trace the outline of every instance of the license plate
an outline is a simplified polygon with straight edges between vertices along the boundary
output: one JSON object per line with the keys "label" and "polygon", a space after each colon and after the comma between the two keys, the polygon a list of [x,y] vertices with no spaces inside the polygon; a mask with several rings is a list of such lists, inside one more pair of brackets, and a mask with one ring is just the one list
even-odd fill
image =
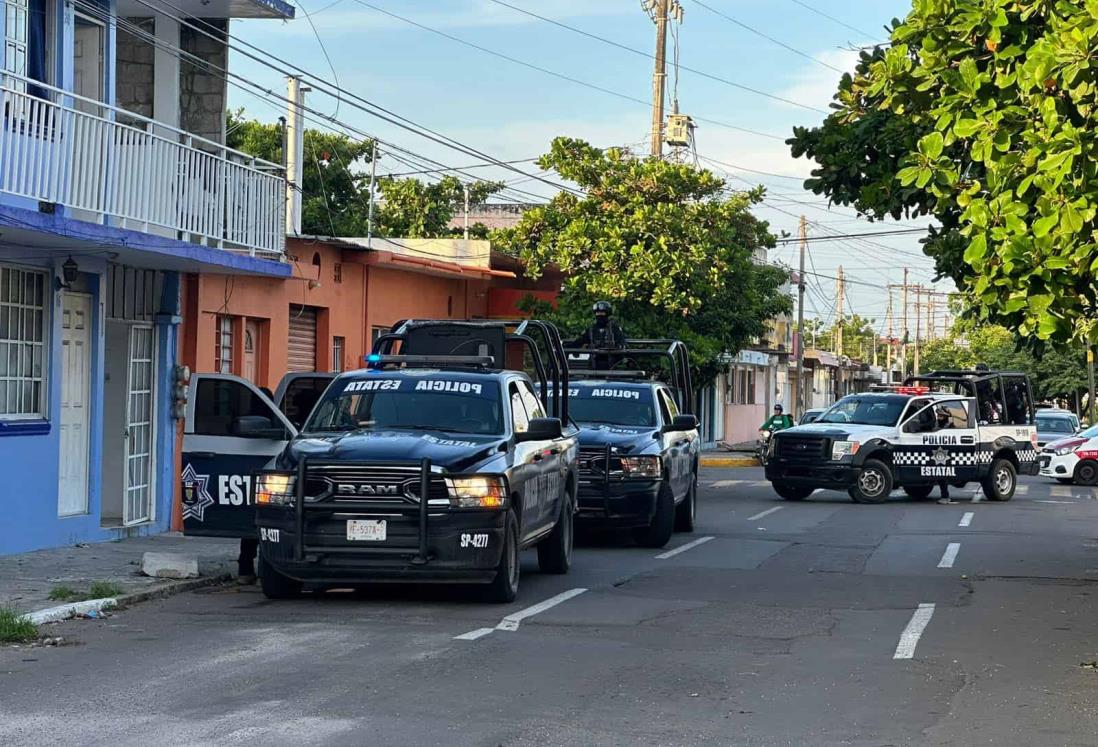
{"label": "license plate", "polygon": [[387,522],[384,520],[348,520],[346,528],[347,541],[385,541],[387,537]]}
{"label": "license plate", "polygon": [[1043,456],[1039,458],[1039,463],[1042,468],[1046,468],[1050,466],[1051,458],[1047,456]]}

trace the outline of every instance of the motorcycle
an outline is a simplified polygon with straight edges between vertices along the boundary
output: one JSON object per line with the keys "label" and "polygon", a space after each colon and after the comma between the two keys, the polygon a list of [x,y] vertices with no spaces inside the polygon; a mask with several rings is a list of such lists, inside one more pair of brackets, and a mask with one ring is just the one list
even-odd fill
{"label": "motorcycle", "polygon": [[759,431],[759,439],[757,440],[756,455],[760,465],[765,466],[767,461],[767,457],[770,440],[772,437],[772,431],[764,429]]}

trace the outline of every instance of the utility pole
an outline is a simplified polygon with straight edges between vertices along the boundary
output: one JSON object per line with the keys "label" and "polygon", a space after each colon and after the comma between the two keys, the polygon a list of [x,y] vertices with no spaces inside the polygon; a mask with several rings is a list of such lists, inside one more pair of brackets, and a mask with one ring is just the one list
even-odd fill
{"label": "utility pole", "polygon": [[794,417],[798,417],[803,411],[802,401],[803,377],[804,345],[804,300],[806,287],[805,280],[805,263],[807,247],[807,221],[803,214],[800,218],[799,232],[800,240],[800,249],[798,283],[798,317],[795,344],[796,372],[793,385],[793,398],[792,407]]}
{"label": "utility pole", "polygon": [[890,386],[893,382],[892,372],[893,358],[893,339],[894,335],[893,324],[893,307],[892,303],[893,299],[891,284],[888,288],[889,297],[887,313],[888,337],[888,342],[886,354],[886,367],[888,378],[887,382]]}
{"label": "utility pole", "polygon": [[662,158],[663,137],[664,106],[666,82],[666,61],[667,29],[669,21],[671,0],[655,0],[654,19],[657,31],[656,40],[655,65],[653,80],[652,124],[651,139],[651,155],[655,158]]}
{"label": "utility pole", "polygon": [[371,165],[371,174],[369,191],[368,218],[367,249],[372,249],[372,242],[374,223],[375,190],[376,182],[376,167],[378,158],[377,145],[377,140],[375,139],[372,146]]}
{"label": "utility pole", "polygon": [[907,344],[909,335],[908,312],[908,268],[904,267],[903,280],[903,322],[902,327],[903,335],[901,343],[901,381],[907,378]]}
{"label": "utility pole", "polygon": [[470,193],[468,184],[463,184],[464,204],[464,219],[463,238],[468,241],[469,238],[469,207]]}
{"label": "utility pole", "polygon": [[918,285],[914,287],[916,299],[915,304],[916,331],[913,364],[913,369],[916,376],[920,374],[920,349],[921,327],[921,294],[922,286]]}
{"label": "utility pole", "polygon": [[1088,380],[1089,396],[1088,404],[1089,420],[1090,425],[1095,425],[1095,413],[1096,409],[1095,402],[1095,359],[1093,346],[1088,341],[1087,354]]}
{"label": "utility pole", "polygon": [[285,225],[287,234],[300,235],[302,227],[302,194],[304,163],[304,105],[305,93],[312,89],[302,85],[301,79],[295,76],[288,76],[287,84],[288,113],[287,117],[285,141],[286,187]]}
{"label": "utility pole", "polygon": [[835,351],[840,358],[844,353],[843,329],[845,318],[844,306],[845,300],[845,284],[843,267],[839,265],[837,273],[837,309],[836,332]]}

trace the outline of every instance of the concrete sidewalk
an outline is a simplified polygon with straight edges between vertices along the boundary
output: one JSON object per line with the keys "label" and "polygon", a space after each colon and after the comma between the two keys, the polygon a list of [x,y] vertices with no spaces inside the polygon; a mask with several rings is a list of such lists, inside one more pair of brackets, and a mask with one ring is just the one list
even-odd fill
{"label": "concrete sidewalk", "polygon": [[168,593],[174,589],[194,587],[196,579],[179,580],[150,578],[141,574],[141,563],[144,552],[180,553],[198,557],[200,577],[198,582],[235,573],[239,541],[230,539],[184,537],[177,533],[46,550],[14,555],[0,556],[0,607],[10,606],[21,612],[31,612],[60,604],[47,598],[54,587],[62,585],[85,591],[94,581],[112,582],[123,589],[122,598],[135,594]]}

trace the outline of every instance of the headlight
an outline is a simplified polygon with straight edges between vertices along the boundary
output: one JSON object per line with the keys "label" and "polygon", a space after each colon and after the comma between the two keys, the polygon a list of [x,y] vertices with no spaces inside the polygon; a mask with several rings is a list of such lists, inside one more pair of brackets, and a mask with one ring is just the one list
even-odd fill
{"label": "headlight", "polygon": [[1058,448],[1054,450],[1055,455],[1060,456],[1066,455],[1074,452],[1077,447],[1075,446],[1064,446]]}
{"label": "headlight", "polygon": [[837,441],[833,443],[832,454],[832,460],[837,461],[845,457],[852,456],[857,453],[860,443],[856,441]]}
{"label": "headlight", "polygon": [[643,456],[621,457],[620,460],[623,474],[628,477],[659,478],[661,475],[661,461],[659,456],[648,455],[650,456]]}
{"label": "headlight", "polygon": [[487,508],[496,509],[505,508],[507,504],[507,487],[504,478],[499,476],[476,476],[464,478],[445,478],[450,497],[450,506],[457,508]]}
{"label": "headlight", "polygon": [[254,480],[255,488],[254,501],[256,505],[290,506],[294,504],[296,481],[296,475],[288,472],[266,472],[256,474]]}

